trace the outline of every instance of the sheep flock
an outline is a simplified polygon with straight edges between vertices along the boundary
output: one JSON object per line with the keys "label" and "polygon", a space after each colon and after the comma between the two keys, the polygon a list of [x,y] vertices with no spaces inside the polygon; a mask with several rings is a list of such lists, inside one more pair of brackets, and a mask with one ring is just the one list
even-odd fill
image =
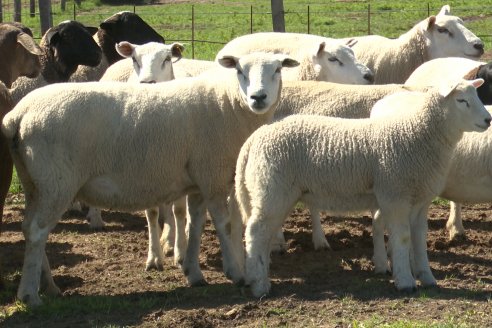
{"label": "sheep flock", "polygon": [[87,206],[91,229],[102,229],[105,224],[100,210],[145,211],[149,238],[145,270],[164,270],[164,257],[171,255],[190,286],[202,286],[208,284],[198,261],[205,220],[211,218],[219,240],[224,275],[259,299],[270,293],[269,269],[272,252],[288,250],[281,226],[299,201],[311,211],[313,249],[330,249],[320,219],[321,211],[342,216],[365,211],[372,219],[375,273],[391,272],[394,285],[400,293],[439,285],[430,268],[426,243],[429,206],[437,196],[449,200],[451,208],[447,225],[450,240],[466,235],[461,218],[461,203],[492,202],[492,138],[490,129],[492,106],[492,63],[483,62],[484,44],[445,4],[439,12],[419,22],[396,40],[377,35],[340,38],[294,33],[260,32],[231,39],[217,54],[214,61],[186,59],[186,43],[166,43],[164,38],[135,13],[119,12],[104,20],[97,29],[74,21],[65,21],[48,30],[37,46],[28,28],[18,24],[0,23],[0,105],[1,115],[0,156],[2,161],[0,190],[2,214],[14,166],[26,197],[22,230],[26,247],[17,298],[31,307],[42,304],[41,294],[56,296],[62,292],[53,278],[46,250],[49,236],[66,211],[77,205]]}

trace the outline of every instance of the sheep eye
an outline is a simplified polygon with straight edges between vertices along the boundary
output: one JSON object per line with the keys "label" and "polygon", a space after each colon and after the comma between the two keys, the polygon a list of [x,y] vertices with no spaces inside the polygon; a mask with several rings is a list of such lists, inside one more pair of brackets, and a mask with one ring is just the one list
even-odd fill
{"label": "sheep eye", "polygon": [[275,71],[275,73],[280,73],[281,71],[281,67],[278,67]]}
{"label": "sheep eye", "polygon": [[469,104],[467,100],[463,99],[457,99],[457,102],[462,103],[464,103],[468,108],[469,106]]}
{"label": "sheep eye", "polygon": [[138,66],[136,67],[140,67],[140,66],[137,60],[133,57],[131,57],[134,64]]}
{"label": "sheep eye", "polygon": [[240,75],[244,76],[244,73],[239,69],[237,69],[237,74]]}
{"label": "sheep eye", "polygon": [[343,63],[336,57],[330,57],[327,59],[331,62],[338,62],[340,66],[343,66]]}
{"label": "sheep eye", "polygon": [[449,33],[449,30],[448,29],[443,27],[439,27],[438,29],[437,27],[437,31],[440,33]]}

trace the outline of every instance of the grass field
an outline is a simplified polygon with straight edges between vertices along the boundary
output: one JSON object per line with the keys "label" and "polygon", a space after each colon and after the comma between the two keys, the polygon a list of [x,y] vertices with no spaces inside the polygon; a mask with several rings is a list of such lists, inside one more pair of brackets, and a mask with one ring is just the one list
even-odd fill
{"label": "grass field", "polygon": [[[69,19],[75,18],[85,24],[95,26],[115,12],[125,10],[134,11],[140,15],[169,41],[183,41],[191,44],[192,36],[192,25],[194,25],[194,40],[208,41],[194,43],[194,57],[201,59],[212,59],[224,43],[237,36],[253,32],[272,31],[270,8],[270,1],[191,1],[161,0],[162,4],[142,6],[102,6],[99,0],[82,1],[81,7],[73,6],[73,2],[68,2],[66,12],[61,12],[59,0],[55,0],[52,6],[54,24]],[[417,22],[425,18],[430,14],[436,14],[444,4],[450,4],[452,13],[463,18],[467,26],[484,40],[487,48],[492,48],[492,0],[452,1],[414,1],[404,0],[396,1],[384,0],[362,1],[306,1],[284,0],[286,31],[308,33],[308,20],[310,33],[334,37],[345,37],[369,34],[377,34],[389,37],[396,37],[408,30]],[[23,22],[34,30],[36,37],[40,35],[38,18],[29,18],[28,8],[23,8]],[[4,18],[12,17],[12,0],[4,0]],[[192,57],[191,45],[189,45],[185,56]],[[192,23],[192,9],[195,17]]]}

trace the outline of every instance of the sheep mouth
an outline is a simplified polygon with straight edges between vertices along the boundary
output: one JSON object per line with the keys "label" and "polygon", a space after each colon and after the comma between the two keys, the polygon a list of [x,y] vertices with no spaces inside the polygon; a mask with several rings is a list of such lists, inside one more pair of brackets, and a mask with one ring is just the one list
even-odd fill
{"label": "sheep mouth", "polygon": [[464,53],[465,56],[473,59],[478,59],[483,55],[483,51],[482,53],[474,54],[468,54]]}
{"label": "sheep mouth", "polygon": [[484,126],[477,124],[474,125],[483,131],[487,130],[488,129],[490,125],[486,125]]}

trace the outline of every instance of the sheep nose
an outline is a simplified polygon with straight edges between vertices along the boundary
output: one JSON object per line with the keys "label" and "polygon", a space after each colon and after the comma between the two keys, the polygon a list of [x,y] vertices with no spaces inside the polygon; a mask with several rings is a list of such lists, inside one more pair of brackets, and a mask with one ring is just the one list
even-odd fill
{"label": "sheep nose", "polygon": [[267,97],[267,95],[265,94],[261,94],[259,95],[251,95],[250,98],[256,101],[262,101],[266,99]]}
{"label": "sheep nose", "polygon": [[374,74],[370,73],[365,73],[367,74],[364,74],[363,78],[371,83],[375,82],[374,81]]}
{"label": "sheep nose", "polygon": [[141,81],[141,83],[153,84],[157,82],[155,80],[151,80],[149,81]]}
{"label": "sheep nose", "polygon": [[475,43],[473,47],[478,50],[479,50],[480,54],[482,55],[484,52],[484,46],[483,42],[479,41],[476,43]]}
{"label": "sheep nose", "polygon": [[485,121],[486,125],[489,127],[490,127],[492,119],[490,118],[486,118]]}

